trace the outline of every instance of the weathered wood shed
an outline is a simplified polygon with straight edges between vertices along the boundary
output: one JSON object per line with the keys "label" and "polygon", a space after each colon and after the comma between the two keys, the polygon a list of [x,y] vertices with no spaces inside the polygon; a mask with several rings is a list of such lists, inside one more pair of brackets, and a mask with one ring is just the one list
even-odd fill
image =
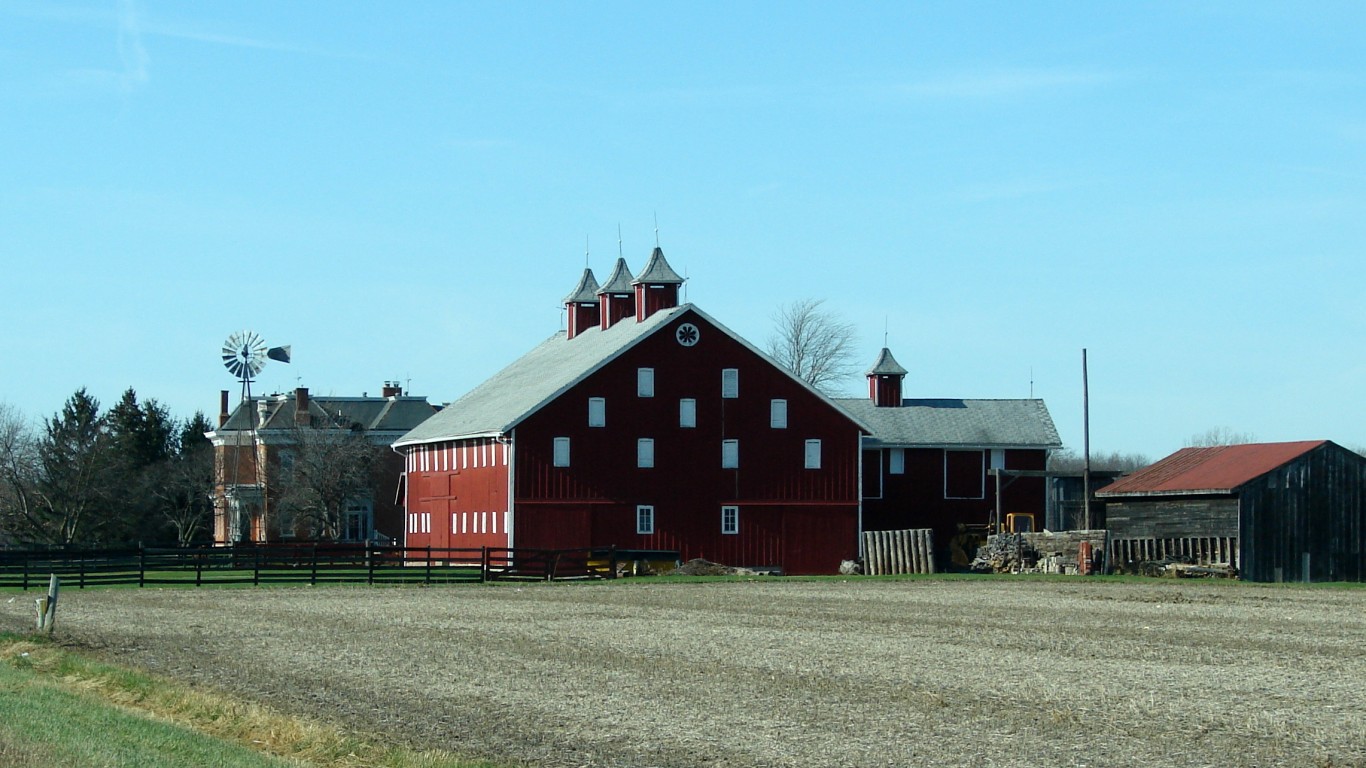
{"label": "weathered wood shed", "polygon": [[1101,490],[1095,495],[1106,502],[1112,563],[1177,555],[1201,563],[1228,562],[1236,566],[1244,579],[1255,581],[1366,581],[1366,458],[1329,441],[1304,441],[1183,449]]}

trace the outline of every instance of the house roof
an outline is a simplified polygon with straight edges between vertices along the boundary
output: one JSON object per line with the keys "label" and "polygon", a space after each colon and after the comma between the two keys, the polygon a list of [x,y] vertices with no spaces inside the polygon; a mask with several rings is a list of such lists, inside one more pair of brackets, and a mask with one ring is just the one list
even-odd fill
{"label": "house roof", "polygon": [[[437,408],[429,403],[425,397],[402,396],[392,397],[343,397],[310,395],[308,405],[309,413],[317,419],[332,419],[344,425],[358,424],[368,432],[405,432],[420,424],[437,412]],[[295,423],[296,403],[293,393],[254,397],[236,407],[226,422],[215,431],[220,432],[251,430],[292,429]],[[261,403],[265,404],[263,416]]]}
{"label": "house roof", "polygon": [[596,303],[600,300],[597,295],[600,287],[590,267],[585,269],[575,289],[564,299],[564,303]]}
{"label": "house roof", "polygon": [[632,281],[632,285],[645,283],[666,284],[682,284],[685,280],[673,270],[665,258],[661,248],[656,246],[653,250],[645,266],[639,275]]}
{"label": "house roof", "polygon": [[1177,495],[1215,493],[1228,493],[1242,485],[1273,470],[1322,445],[1327,441],[1309,441],[1184,448],[1153,464],[1121,479],[1097,492],[1097,496],[1109,497],[1131,495]]}
{"label": "house roof", "polygon": [[1055,448],[1061,447],[1059,436],[1044,402],[1038,399],[904,399],[901,407],[877,407],[869,398],[840,398],[835,401],[857,419],[871,428],[871,443],[892,447]]}
{"label": "house roof", "polygon": [[[575,385],[683,314],[692,312],[782,371],[787,372],[764,353],[692,304],[684,304],[677,307],[660,310],[639,322],[624,320],[605,330],[595,327],[582,331],[569,341],[563,331],[558,332],[403,436],[395,443],[395,447],[480,436],[503,434]],[[824,401],[838,405],[805,382],[788,374],[795,381]],[[856,416],[851,416],[854,423],[866,432],[867,428]]]}
{"label": "house roof", "polygon": [[598,289],[597,293],[620,294],[633,293],[631,272],[624,258],[619,257],[607,282]]}
{"label": "house roof", "polygon": [[881,351],[878,358],[870,369],[864,375],[896,375],[903,376],[909,372],[897,362],[888,348],[884,347]]}

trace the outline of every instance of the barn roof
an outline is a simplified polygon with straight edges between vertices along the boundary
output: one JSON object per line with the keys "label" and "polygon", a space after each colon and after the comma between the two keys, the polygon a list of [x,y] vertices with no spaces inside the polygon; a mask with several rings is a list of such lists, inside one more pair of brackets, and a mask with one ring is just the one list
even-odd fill
{"label": "barn roof", "polygon": [[878,358],[874,363],[872,367],[865,372],[865,375],[893,375],[904,376],[909,372],[897,362],[888,348],[884,347],[881,351]]}
{"label": "barn roof", "polygon": [[607,281],[598,288],[598,293],[619,294],[628,294],[633,292],[631,272],[624,258],[619,257]]}
{"label": "barn roof", "polygon": [[[399,439],[394,447],[431,442],[503,434],[578,383],[683,314],[693,312],[723,333],[785,372],[764,353],[693,305],[684,304],[677,307],[660,310],[640,322],[622,321],[605,330],[595,327],[580,332],[571,342],[563,331],[555,334]],[[795,377],[791,377],[823,400],[830,399]],[[852,418],[858,427],[865,428],[856,416]]]}
{"label": "barn roof", "polygon": [[670,266],[664,256],[662,249],[656,246],[653,250],[645,266],[639,275],[632,281],[632,285],[644,283],[669,284],[680,284],[685,281]]}
{"label": "barn roof", "polygon": [[1310,441],[1248,444],[1224,446],[1184,448],[1153,464],[1121,479],[1097,492],[1097,496],[1110,497],[1132,495],[1178,495],[1212,493],[1228,493],[1252,480],[1265,474],[1322,445],[1327,441]]}
{"label": "barn roof", "polygon": [[565,303],[596,303],[600,300],[597,295],[600,287],[590,267],[586,268],[576,286],[564,300]]}
{"label": "barn roof", "polygon": [[871,427],[871,443],[886,447],[933,447],[956,446],[979,448],[1057,448],[1061,446],[1059,436],[1044,402],[1038,399],[905,399],[900,407],[877,407],[869,398],[842,398],[835,401],[857,419]]}

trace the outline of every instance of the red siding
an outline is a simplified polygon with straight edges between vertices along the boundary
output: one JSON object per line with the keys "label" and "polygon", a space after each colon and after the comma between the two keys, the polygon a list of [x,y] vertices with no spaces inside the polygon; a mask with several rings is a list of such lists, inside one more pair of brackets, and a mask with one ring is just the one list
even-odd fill
{"label": "red siding", "polygon": [[[859,432],[846,415],[695,314],[686,313],[534,414],[516,428],[516,541],[519,546],[606,546],[677,549],[686,557],[700,557],[735,565],[779,566],[788,572],[835,572],[840,560],[856,555]],[[656,533],[636,534],[635,511],[638,503],[655,506]],[[721,505],[740,506],[740,534],[721,534]],[[685,347],[676,342],[673,329],[684,321],[696,324],[702,332],[696,346]],[[588,398],[601,396],[606,402],[606,426],[587,427]],[[638,469],[636,445],[641,437],[655,440],[655,467]],[[553,467],[553,438],[571,438],[571,466]],[[739,440],[739,468],[721,468],[721,444],[726,438]],[[722,369],[739,369],[739,398],[721,397]],[[804,469],[805,444],[808,439],[822,440],[822,468]],[[679,427],[679,402],[686,397],[697,402],[697,427]],[[654,368],[654,397],[637,396],[637,368]],[[771,399],[787,399],[787,428],[770,427]]]}
{"label": "red siding", "polygon": [[409,546],[443,548],[508,547],[507,510],[508,465],[509,447],[490,438],[481,438],[405,448],[408,472],[406,540]]}

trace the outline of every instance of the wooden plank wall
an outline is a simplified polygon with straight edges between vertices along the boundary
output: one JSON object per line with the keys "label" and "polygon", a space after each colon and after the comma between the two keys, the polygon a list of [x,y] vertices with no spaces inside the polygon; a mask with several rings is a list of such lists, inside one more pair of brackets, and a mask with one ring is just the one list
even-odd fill
{"label": "wooden plank wall", "polygon": [[1177,560],[1202,565],[1227,564],[1237,568],[1239,564],[1237,537],[1197,537],[1151,538],[1115,538],[1111,540],[1109,562],[1118,565],[1148,561]]}
{"label": "wooden plank wall", "polygon": [[918,573],[923,574],[935,573],[933,529],[910,529],[889,531],[867,531],[862,534],[865,572],[869,575],[884,575]]}

